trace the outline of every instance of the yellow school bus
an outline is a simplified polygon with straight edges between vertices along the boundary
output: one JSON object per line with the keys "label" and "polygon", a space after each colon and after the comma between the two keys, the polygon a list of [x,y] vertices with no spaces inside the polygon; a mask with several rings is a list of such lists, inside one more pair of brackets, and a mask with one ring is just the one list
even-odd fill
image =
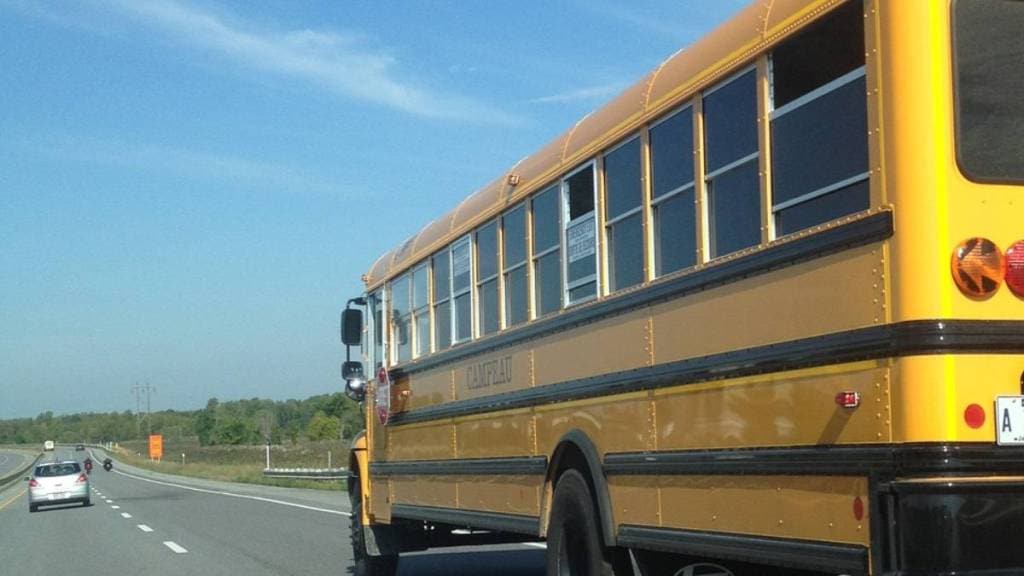
{"label": "yellow school bus", "polygon": [[364,277],[366,288],[343,315],[343,342],[362,345],[362,358],[344,364],[349,393],[365,399],[367,431],[352,447],[353,542],[357,574],[392,575],[402,552],[463,543],[545,540],[550,575],[1023,574],[1024,548],[1015,541],[1024,525],[1024,0],[760,0],[698,42],[674,55],[632,87],[379,259]]}

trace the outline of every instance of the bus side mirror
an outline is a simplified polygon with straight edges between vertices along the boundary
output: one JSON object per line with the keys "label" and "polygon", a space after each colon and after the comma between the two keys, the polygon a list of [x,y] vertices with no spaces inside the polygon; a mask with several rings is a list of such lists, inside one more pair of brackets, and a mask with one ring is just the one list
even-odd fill
{"label": "bus side mirror", "polygon": [[347,346],[353,346],[360,345],[362,336],[362,311],[354,308],[347,308],[342,312],[341,321],[341,342]]}
{"label": "bus side mirror", "polygon": [[365,396],[366,388],[366,381],[362,362],[356,361],[347,361],[342,364],[342,378],[347,381],[345,391],[347,396],[358,402],[362,402]]}

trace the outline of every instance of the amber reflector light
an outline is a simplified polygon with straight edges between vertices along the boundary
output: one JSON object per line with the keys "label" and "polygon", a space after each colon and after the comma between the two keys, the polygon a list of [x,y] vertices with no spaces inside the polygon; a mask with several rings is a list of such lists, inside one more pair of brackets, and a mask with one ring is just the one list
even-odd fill
{"label": "amber reflector light", "polygon": [[987,298],[996,292],[1003,280],[1005,271],[1005,261],[1003,255],[997,246],[990,240],[975,237],[960,243],[954,251],[951,262],[952,275],[956,284],[964,294],[977,298]]}
{"label": "amber reflector light", "polygon": [[1024,297],[1024,241],[1018,241],[1011,246],[1007,251],[1005,255],[1006,264],[1005,279],[1007,284],[1013,293],[1020,297]]}

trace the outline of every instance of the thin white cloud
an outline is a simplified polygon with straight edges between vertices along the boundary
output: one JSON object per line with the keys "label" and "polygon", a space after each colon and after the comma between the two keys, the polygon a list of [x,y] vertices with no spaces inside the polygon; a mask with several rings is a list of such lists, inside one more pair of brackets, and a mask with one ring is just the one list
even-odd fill
{"label": "thin white cloud", "polygon": [[340,185],[320,176],[288,165],[153,144],[64,135],[13,138],[0,147],[9,147],[20,152],[58,160],[62,162],[76,162],[143,174],[158,173],[198,180],[211,181],[238,186],[246,190],[268,190],[284,193],[326,194],[343,196],[351,192]]}
{"label": "thin white cloud", "polygon": [[618,83],[584,88],[557,94],[540,97],[528,100],[529,103],[536,104],[567,103],[586,101],[591,101],[602,102],[621,92],[627,86],[619,81]]}
{"label": "thin white cloud", "polygon": [[261,30],[236,18],[217,15],[177,0],[109,0],[109,4],[121,13],[163,33],[175,42],[216,53],[248,68],[270,73],[304,79],[342,96],[382,105],[423,117],[456,119],[492,123],[508,123],[516,121],[510,115],[471,98],[429,90],[403,78],[397,60],[389,54],[372,52],[360,47],[357,39],[332,32],[308,30],[277,32]]}

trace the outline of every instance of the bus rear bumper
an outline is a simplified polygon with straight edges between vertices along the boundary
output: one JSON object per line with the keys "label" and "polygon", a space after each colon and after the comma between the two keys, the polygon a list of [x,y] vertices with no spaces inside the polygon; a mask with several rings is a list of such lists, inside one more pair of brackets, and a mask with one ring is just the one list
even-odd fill
{"label": "bus rear bumper", "polygon": [[1024,476],[1002,477],[949,477],[892,481],[882,492],[884,507],[881,546],[884,565],[883,574],[905,576],[965,575],[986,576],[1024,574],[1024,547],[1019,543],[1024,534]]}

